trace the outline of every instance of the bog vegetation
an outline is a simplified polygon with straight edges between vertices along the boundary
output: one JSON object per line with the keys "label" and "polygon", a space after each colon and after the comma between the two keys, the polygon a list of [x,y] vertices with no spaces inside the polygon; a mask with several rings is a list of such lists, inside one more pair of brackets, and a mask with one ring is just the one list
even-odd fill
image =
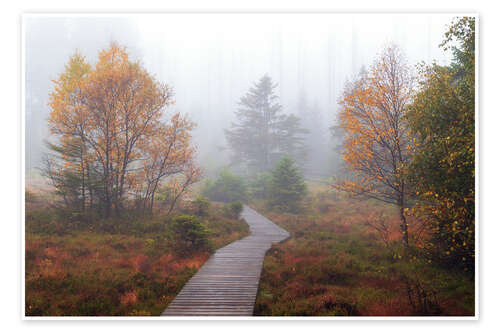
{"label": "bog vegetation", "polygon": [[138,63],[130,61],[125,48],[112,43],[109,48],[101,51],[97,63],[93,66],[77,53],[71,57],[64,71],[55,82],[50,98],[51,113],[48,121],[52,136],[42,172],[50,182],[48,191],[26,191],[26,315],[97,315],[159,315],[189,278],[203,263],[213,250],[248,234],[248,225],[238,218],[242,208],[241,203],[215,204],[201,197],[188,201],[192,185],[200,180],[201,174],[194,161],[195,149],[191,142],[191,131],[195,124],[179,113],[168,113],[167,108],[172,102],[172,88],[159,82]]}
{"label": "bog vegetation", "polygon": [[338,119],[332,126],[331,154],[338,157],[329,169],[331,177],[314,178],[308,171],[308,155],[327,154],[322,146],[314,150],[308,142],[314,135],[314,108],[305,107],[297,116],[285,112],[275,91],[277,85],[268,74],[259,79],[240,100],[233,122],[225,131],[230,161],[210,174],[203,174],[204,165],[198,165],[192,137],[195,124],[184,114],[171,112],[173,88],[161,83],[138,62],[130,60],[126,48],[114,43],[100,52],[96,64],[90,64],[78,52],[71,57],[63,73],[55,80],[50,99],[51,114],[48,122],[52,136],[42,173],[50,182],[51,192],[26,191],[26,315],[159,315],[213,250],[248,234],[248,226],[238,217],[247,203],[291,233],[289,240],[273,246],[266,257],[255,308],[256,315],[474,315],[475,311],[475,19],[465,17],[454,20],[440,47],[453,52],[453,61],[448,66],[421,63],[416,69],[406,61],[403,50],[393,43],[374,56],[373,64],[346,83],[340,100]]}
{"label": "bog vegetation", "polygon": [[[304,210],[287,215],[269,211],[270,217],[293,234],[291,241],[274,246],[266,259],[255,311],[260,315],[474,315],[475,243],[475,179],[474,175],[475,63],[475,22],[473,18],[460,18],[452,24],[441,47],[453,50],[454,59],[450,66],[421,64],[418,74],[413,74],[397,46],[389,46],[376,58],[372,67],[361,72],[358,78],[347,84],[340,102],[341,108],[336,134],[342,133],[344,138],[343,152],[347,174],[344,179],[333,184],[334,191],[319,192],[309,198]],[[260,211],[267,207],[261,204]]]}
{"label": "bog vegetation", "polygon": [[114,316],[157,315],[161,314],[187,281],[208,258],[213,250],[248,235],[248,225],[234,213],[234,209],[218,203],[185,202],[177,207],[174,214],[167,214],[167,210],[160,211],[153,216],[122,216],[119,221],[73,213],[50,207],[52,199],[46,198],[46,194],[31,193],[27,202],[26,229],[26,316]]}
{"label": "bog vegetation", "polygon": [[[450,268],[416,251],[408,255],[401,237],[399,211],[394,205],[383,204],[373,199],[357,199],[329,191],[325,185],[309,184],[317,192],[306,199],[308,209],[298,214],[266,211],[266,205],[255,205],[257,209],[264,212],[271,219],[291,233],[291,238],[286,242],[273,245],[265,259],[254,312],[256,316],[427,316],[431,315],[448,316],[469,316],[474,314],[474,280],[462,270]],[[425,240],[416,236],[422,233],[422,224],[409,217],[409,230],[413,236],[409,245],[420,246]]]}

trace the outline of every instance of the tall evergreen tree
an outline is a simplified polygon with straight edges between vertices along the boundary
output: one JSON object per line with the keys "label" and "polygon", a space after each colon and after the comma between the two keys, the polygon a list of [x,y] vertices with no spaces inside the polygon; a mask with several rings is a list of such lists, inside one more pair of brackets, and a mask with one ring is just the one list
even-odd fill
{"label": "tall evergreen tree", "polygon": [[232,153],[231,159],[233,164],[243,164],[253,173],[269,171],[283,155],[287,154],[301,161],[305,160],[304,156],[306,152],[304,144],[304,135],[308,132],[301,127],[299,118],[293,115],[286,115],[282,113],[282,106],[279,102],[274,90],[277,86],[268,75],[264,75],[240,100],[238,109],[236,113],[237,122],[232,123],[231,129],[225,130],[225,135]]}

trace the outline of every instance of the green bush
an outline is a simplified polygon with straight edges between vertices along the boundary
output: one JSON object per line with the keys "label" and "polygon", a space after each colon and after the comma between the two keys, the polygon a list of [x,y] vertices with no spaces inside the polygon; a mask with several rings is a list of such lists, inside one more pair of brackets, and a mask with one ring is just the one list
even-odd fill
{"label": "green bush", "polygon": [[206,251],[210,251],[211,247],[208,236],[211,231],[194,216],[186,215],[181,215],[172,219],[168,225],[168,228],[173,241],[175,250],[182,255],[188,255],[194,253]]}
{"label": "green bush", "polygon": [[270,173],[259,173],[249,184],[249,191],[252,198],[259,199],[267,199],[271,190],[271,184],[272,178]]}
{"label": "green bush", "polygon": [[242,177],[234,174],[225,169],[221,172],[219,176],[215,181],[209,180],[205,183],[202,192],[203,195],[214,201],[228,202],[241,201],[245,201],[247,198],[247,187]]}
{"label": "green bush", "polygon": [[475,122],[476,118],[475,99],[475,19],[471,17],[464,17],[455,20],[449,29],[441,46],[445,49],[453,50],[454,58],[449,66],[441,66],[436,64],[421,66],[420,73],[421,82],[417,88],[413,104],[408,107],[407,117],[411,137],[416,139],[415,146],[419,146],[413,155],[406,172],[413,190],[420,199],[413,212],[428,223],[431,236],[426,247],[429,256],[447,267],[460,267],[474,275],[476,263],[475,228],[475,191],[476,185],[475,172]]}
{"label": "green bush", "polygon": [[199,196],[194,200],[192,201],[192,205],[194,210],[194,214],[198,216],[206,216],[208,215],[211,204],[209,200],[205,197],[201,196]]}
{"label": "green bush", "polygon": [[243,209],[243,204],[239,201],[235,202],[234,202],[224,205],[223,209],[224,213],[224,215],[230,218],[239,218],[240,215]]}
{"label": "green bush", "polygon": [[281,211],[298,212],[301,208],[302,201],[305,196],[307,191],[305,182],[304,182],[303,177],[298,167],[294,166],[293,160],[288,157],[283,157],[281,160],[272,172],[270,195],[269,203],[271,207]]}

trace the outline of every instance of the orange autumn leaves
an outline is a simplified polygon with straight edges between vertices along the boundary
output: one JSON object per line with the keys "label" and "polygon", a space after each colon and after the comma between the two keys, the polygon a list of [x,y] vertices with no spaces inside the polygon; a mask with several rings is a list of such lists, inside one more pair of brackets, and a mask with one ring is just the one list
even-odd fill
{"label": "orange autumn leaves", "polygon": [[409,152],[414,142],[408,137],[408,128],[404,118],[407,105],[411,103],[411,94],[413,82],[412,74],[401,53],[396,46],[390,46],[385,49],[371,67],[367,71],[363,70],[355,80],[347,84],[340,102],[341,109],[339,115],[340,125],[345,131],[345,142],[343,154],[348,167],[354,172],[353,177],[334,187],[348,192],[378,199],[387,202],[396,204],[400,207],[401,227],[405,244],[408,245],[408,229],[404,213],[408,191],[403,175],[403,168],[409,160]]}
{"label": "orange autumn leaves", "polygon": [[[163,181],[168,180],[178,185],[178,191],[182,191],[199,178],[199,171],[193,163],[195,150],[191,144],[191,131],[195,125],[180,113],[168,115],[165,108],[172,103],[172,88],[158,81],[137,62],[132,62],[125,48],[113,43],[109,48],[101,51],[95,66],[88,64],[83,56],[77,53],[71,57],[64,71],[54,83],[54,89],[50,95],[50,108],[49,124],[52,135],[57,136],[59,157],[63,163],[52,163],[51,173],[64,173],[71,169],[77,178],[78,198],[83,209],[98,204],[103,207],[106,217],[118,212],[123,206],[125,199],[133,196],[139,200],[144,208],[152,209],[156,191]],[[67,181],[66,177],[53,177],[60,181]]]}

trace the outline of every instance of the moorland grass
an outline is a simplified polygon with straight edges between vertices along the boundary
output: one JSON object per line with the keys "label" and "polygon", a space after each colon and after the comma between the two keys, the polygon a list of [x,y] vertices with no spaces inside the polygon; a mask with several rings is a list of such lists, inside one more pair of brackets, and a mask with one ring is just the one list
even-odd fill
{"label": "moorland grass", "polygon": [[[176,251],[176,240],[167,226],[173,217],[160,214],[153,217],[124,216],[119,219],[101,220],[94,216],[70,213],[40,205],[32,206],[28,203],[26,208],[25,287],[25,315],[30,316],[142,316],[160,315],[189,279],[210,256],[211,251],[245,236],[249,233],[248,226],[244,221],[225,215],[227,209],[220,204],[211,205],[202,216],[197,217],[208,231],[209,249],[188,253]],[[188,205],[175,214],[195,214],[194,209]]]}
{"label": "moorland grass", "polygon": [[[361,200],[345,197],[338,193],[320,191],[308,198],[304,210],[297,214],[272,212],[263,202],[254,203],[255,207],[279,225],[291,233],[291,238],[282,243],[273,245],[265,259],[254,314],[262,316],[337,316],[410,316],[415,315],[474,316],[474,281],[470,274],[447,267],[442,267],[418,256],[417,252],[404,255],[395,207],[371,200]],[[388,243],[383,242],[378,232],[367,224],[370,220],[381,216],[389,226]],[[416,233],[418,229],[417,221],[411,221],[411,232]]]}

